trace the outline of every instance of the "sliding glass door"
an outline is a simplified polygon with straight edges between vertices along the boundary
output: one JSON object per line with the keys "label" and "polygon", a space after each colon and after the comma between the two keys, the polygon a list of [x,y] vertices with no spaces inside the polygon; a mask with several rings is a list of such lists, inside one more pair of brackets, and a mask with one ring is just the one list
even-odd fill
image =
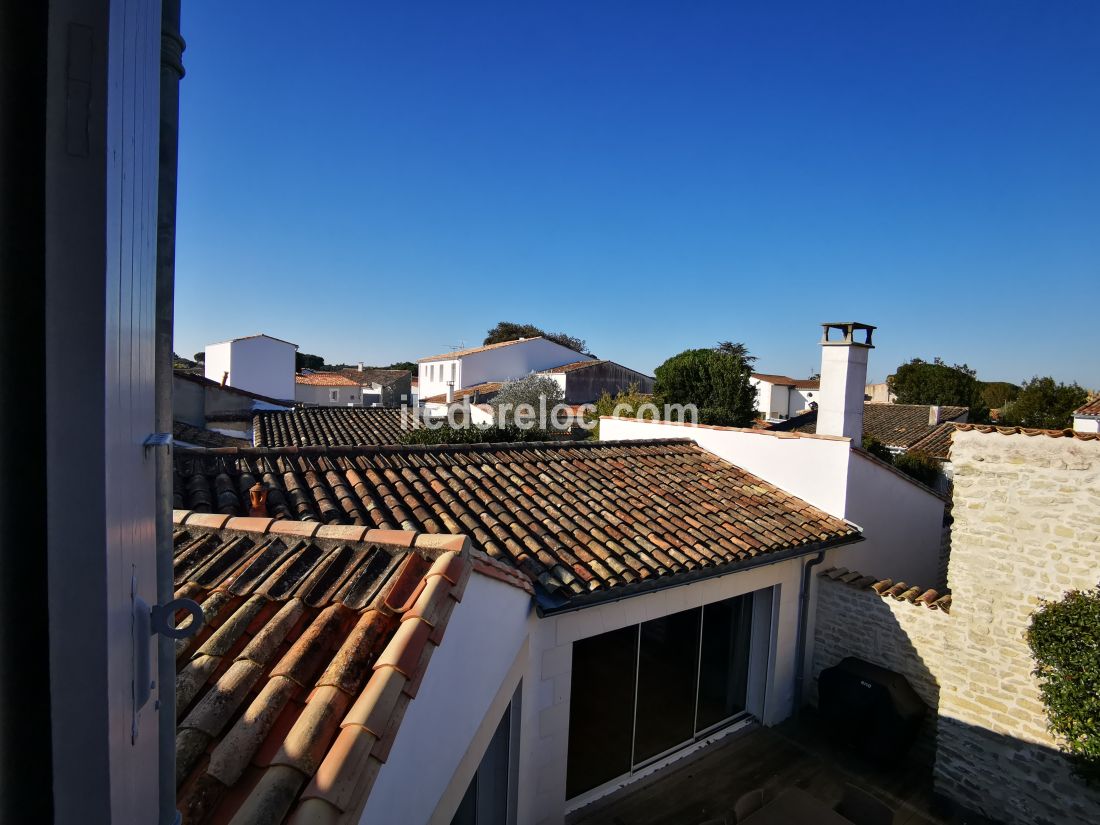
{"label": "sliding glass door", "polygon": [[569,799],[625,774],[716,729],[744,712],[748,689],[754,594],[747,594],[578,641],[573,648],[567,784]]}

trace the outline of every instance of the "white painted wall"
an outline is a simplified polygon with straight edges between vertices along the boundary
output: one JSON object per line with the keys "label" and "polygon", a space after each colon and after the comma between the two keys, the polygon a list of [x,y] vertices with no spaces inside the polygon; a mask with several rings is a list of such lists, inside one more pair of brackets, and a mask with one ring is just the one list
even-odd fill
{"label": "white painted wall", "polygon": [[545,370],[568,363],[582,360],[586,357],[568,348],[542,338],[537,338],[515,343],[509,346],[466,355],[459,359],[420,362],[419,367],[420,397],[427,398],[437,394],[445,393],[451,374],[451,364],[455,365],[455,390],[464,388],[488,381],[503,381],[520,378],[533,372]]}
{"label": "white painted wall", "polygon": [[869,348],[858,344],[822,343],[822,352],[819,407],[817,418],[817,434],[845,436],[861,443],[864,399]]}
{"label": "white painted wall", "polygon": [[1080,416],[1075,416],[1073,420],[1073,429],[1078,432],[1100,432],[1100,418]]}
{"label": "white painted wall", "polygon": [[204,367],[205,376],[220,383],[225,372],[229,373],[227,385],[278,399],[295,399],[295,345],[265,336],[255,336],[207,346]]}
{"label": "white painted wall", "polygon": [[[323,406],[362,406],[361,391],[359,385],[343,386],[324,386],[295,383],[295,401]],[[337,395],[337,400],[333,401],[330,394],[335,391]]]}
{"label": "white painted wall", "polygon": [[819,402],[821,390],[792,388],[790,392],[789,407],[788,415],[793,416],[804,410],[808,410],[812,402]]}
{"label": "white painted wall", "polygon": [[416,698],[408,706],[387,761],[382,766],[359,822],[364,823],[428,823],[492,704],[528,636],[531,595],[520,589],[474,572],[468,582],[462,601],[454,608],[439,648],[434,652]]}
{"label": "white painted wall", "polygon": [[[766,678],[765,702],[756,710],[766,724],[774,724],[789,716],[793,707],[799,592],[803,559],[792,560],[688,584],[539,620],[532,629],[530,674],[524,682],[519,788],[519,822],[555,825],[564,821],[566,809],[566,772],[573,641],[749,592],[778,586],[771,629],[771,655]],[[682,758],[691,749],[686,749],[666,761]]]}
{"label": "white painted wall", "polygon": [[659,422],[603,418],[600,424],[600,440],[664,438],[692,438],[703,448],[835,516],[845,518],[863,528],[865,541],[844,550],[845,566],[865,573],[920,584],[938,581],[940,541],[945,501],[930,491],[856,451],[851,450],[849,439],[732,428],[682,425]]}

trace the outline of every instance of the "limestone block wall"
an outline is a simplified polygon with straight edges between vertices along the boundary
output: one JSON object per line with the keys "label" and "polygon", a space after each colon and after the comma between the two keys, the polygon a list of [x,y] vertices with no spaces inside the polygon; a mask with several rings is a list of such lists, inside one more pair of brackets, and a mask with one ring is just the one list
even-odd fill
{"label": "limestone block wall", "polygon": [[1100,579],[1100,441],[973,430],[956,431],[951,455],[954,468],[955,500],[948,582],[953,592],[952,618],[955,665],[943,672],[936,770],[937,788],[993,819],[1018,822],[1100,822],[1100,792],[1087,790],[1072,774],[1048,732],[1024,632],[1041,599],[1059,599],[1066,590],[1093,587]]}
{"label": "limestone block wall", "polygon": [[937,791],[959,805],[996,821],[1042,825],[1053,823],[1100,823],[1100,791],[1088,788],[1074,775],[1048,731],[1025,635],[1030,618],[1043,599],[1059,599],[1066,590],[1092,588],[1100,579],[1100,440],[1006,433],[988,428],[973,427],[956,430],[952,452],[955,490],[947,582],[952,592],[949,613],[921,607],[919,602],[881,597],[864,582],[818,578],[813,674],[851,654],[904,673],[924,700],[939,711],[935,726],[935,778]]}

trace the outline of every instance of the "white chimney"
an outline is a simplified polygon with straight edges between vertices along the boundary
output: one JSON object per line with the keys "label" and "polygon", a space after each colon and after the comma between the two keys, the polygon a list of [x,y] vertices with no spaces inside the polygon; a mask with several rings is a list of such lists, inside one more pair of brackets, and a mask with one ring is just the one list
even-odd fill
{"label": "white chimney", "polygon": [[[849,437],[857,446],[862,444],[864,400],[869,350],[873,348],[872,337],[874,326],[853,322],[823,323],[822,356],[816,430],[818,434]],[[864,332],[863,340],[855,340],[858,331]],[[835,334],[830,340],[830,332]]]}
{"label": "white chimney", "polygon": [[364,362],[360,361],[358,363],[358,372],[363,372],[364,370]]}
{"label": "white chimney", "polygon": [[929,413],[928,424],[931,426],[939,425],[942,413],[940,405],[931,405],[929,408]]}
{"label": "white chimney", "polygon": [[454,381],[449,381],[446,385],[447,388],[446,393],[446,402],[449,404],[454,401]]}

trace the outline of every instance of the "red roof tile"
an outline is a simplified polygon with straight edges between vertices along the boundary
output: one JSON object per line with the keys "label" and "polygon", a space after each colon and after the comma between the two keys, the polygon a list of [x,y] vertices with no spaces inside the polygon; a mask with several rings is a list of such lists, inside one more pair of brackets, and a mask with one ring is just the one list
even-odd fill
{"label": "red roof tile", "polygon": [[1100,397],[1097,397],[1076,410],[1074,411],[1074,415],[1085,416],[1100,416]]}
{"label": "red roof tile", "polygon": [[[930,434],[939,424],[929,424],[930,410],[928,405],[889,404],[884,403],[864,403],[863,432],[864,437],[873,437],[886,446],[898,449],[908,449],[914,444]],[[817,421],[817,412],[813,411],[790,418],[786,421],[770,424],[768,428],[780,431],[794,431],[816,433]],[[968,415],[968,407],[944,406],[940,410],[940,421],[956,421]]]}
{"label": "red roof tile", "polygon": [[[465,388],[456,390],[452,396],[454,401],[460,401],[468,397],[478,396],[479,401],[486,401],[492,398],[504,385],[500,382],[485,382]],[[446,392],[423,399],[424,403],[439,404],[446,403]]]}
{"label": "red roof tile", "polygon": [[892,598],[897,601],[903,601],[933,610],[940,610],[946,613],[950,612],[952,598],[949,592],[940,593],[934,589],[927,589],[902,582],[895,582],[891,579],[877,580],[873,577],[843,568],[832,567],[818,574],[822,577],[852,586],[858,589],[870,589],[882,598]]}
{"label": "red roof tile", "polygon": [[534,340],[544,340],[541,335],[536,337],[526,338],[462,349],[418,359],[418,363],[421,363],[433,361],[457,359],[469,355],[510,346]]}
{"label": "red roof tile", "polygon": [[1100,441],[1100,433],[1079,432],[1069,429],[1045,429],[1027,428],[1015,426],[1001,426],[965,423],[967,424],[956,424],[955,429],[959,431],[972,431],[987,434],[995,433],[1005,435],[1021,434],[1028,436],[1045,436],[1053,438],[1071,438],[1083,441]]}
{"label": "red roof tile", "polygon": [[286,411],[260,411],[253,414],[253,435],[256,445],[274,447],[327,445],[332,446],[345,445],[350,446],[392,444],[400,443],[407,433],[421,426],[421,422],[415,410],[400,408],[367,407],[310,407]]}
{"label": "red roof tile", "polygon": [[239,514],[247,509],[247,490],[258,481],[268,488],[267,507],[271,517],[468,535],[474,547],[524,573],[558,604],[628,586],[654,586],[659,579],[704,574],[711,569],[732,568],[767,553],[802,552],[821,546],[859,539],[858,530],[686,440],[603,442],[551,442],[343,448],[301,447],[294,450],[254,449],[176,452],[178,505]]}
{"label": "red roof tile", "polygon": [[[309,814],[305,800],[323,800],[334,821],[357,822],[407,705],[435,647],[474,563],[460,536],[444,550],[438,541],[389,544],[332,537],[301,538],[273,528],[265,532],[231,529],[247,521],[233,518],[224,530],[203,526],[197,514],[176,511],[174,570],[177,593],[200,601],[207,624],[195,638],[177,643],[177,801],[185,825],[229,821],[277,823]],[[422,594],[393,609],[391,596],[395,588]]]}

